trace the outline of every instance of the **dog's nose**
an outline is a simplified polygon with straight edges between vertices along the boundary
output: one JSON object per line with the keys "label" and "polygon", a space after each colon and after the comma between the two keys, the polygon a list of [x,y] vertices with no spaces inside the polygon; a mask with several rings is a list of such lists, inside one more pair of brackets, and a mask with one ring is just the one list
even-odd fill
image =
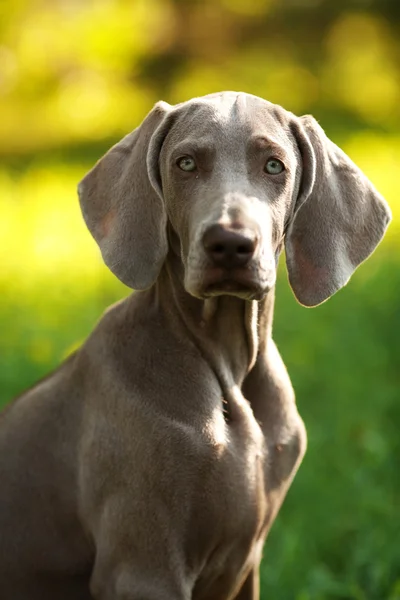
{"label": "dog's nose", "polygon": [[255,251],[257,243],[256,236],[247,230],[245,234],[225,227],[221,225],[216,224],[207,229],[203,237],[203,245],[207,254],[215,266],[227,268],[232,268],[244,266],[250,261]]}

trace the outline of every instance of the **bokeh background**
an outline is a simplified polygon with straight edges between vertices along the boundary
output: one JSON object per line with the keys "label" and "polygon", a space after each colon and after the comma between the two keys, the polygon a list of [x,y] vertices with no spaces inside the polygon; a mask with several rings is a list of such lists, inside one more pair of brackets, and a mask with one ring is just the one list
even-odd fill
{"label": "bokeh background", "polygon": [[400,600],[400,403],[399,380],[400,294],[399,217],[400,161],[400,3],[396,0],[188,0],[9,0],[0,4],[0,400],[4,404],[55,366],[85,338],[107,305],[130,292],[103,267],[97,248],[82,223],[76,196],[76,183],[112,143],[137,126],[158,98],[173,103],[222,89],[243,90],[270,99],[299,114],[313,112],[331,138],[359,164],[392,205],[394,221],[383,244],[343,291],[321,307],[309,310],[296,305],[281,267],[274,333],[295,387],[299,406],[309,433],[309,450],[267,543],[262,568],[262,598],[274,600]]}

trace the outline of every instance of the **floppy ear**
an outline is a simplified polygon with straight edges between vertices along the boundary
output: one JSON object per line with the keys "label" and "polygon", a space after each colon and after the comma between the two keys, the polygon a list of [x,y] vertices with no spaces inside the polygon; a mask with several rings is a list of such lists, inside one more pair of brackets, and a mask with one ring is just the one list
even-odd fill
{"label": "floppy ear", "polygon": [[381,240],[392,217],[388,205],[371,183],[349,157],[327,138],[322,129],[312,117],[307,116],[297,120],[291,125],[302,156],[302,181],[294,215],[286,233],[286,260],[290,284],[299,302],[307,307],[320,304],[345,285],[358,265],[370,255]]}
{"label": "floppy ear", "polygon": [[105,263],[123,283],[133,288],[141,290],[151,286],[156,279],[167,254],[166,215],[163,203],[158,167],[159,153],[169,127],[169,120],[167,116],[171,111],[170,105],[160,101],[151,111],[140,126],[110,149],[106,154],[84,178],[78,187],[81,208],[87,226],[100,247]]}

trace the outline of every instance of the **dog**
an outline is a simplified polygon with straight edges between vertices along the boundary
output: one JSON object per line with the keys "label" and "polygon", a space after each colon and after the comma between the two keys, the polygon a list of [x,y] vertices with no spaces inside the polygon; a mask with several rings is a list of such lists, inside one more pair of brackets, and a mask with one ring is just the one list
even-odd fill
{"label": "dog", "polygon": [[355,164],[330,140],[311,116],[297,117],[280,107],[246,93],[222,92],[172,106],[159,101],[140,126],[112,148],[83,179],[78,188],[83,217],[110,270],[136,293],[107,311],[87,341],[61,367],[6,407],[0,422],[0,599],[7,600],[254,600],[259,599],[259,567],[265,539],[303,457],[307,434],[296,407],[292,385],[271,335],[277,262],[284,246],[289,280],[297,300],[307,307],[322,303],[347,283],[355,268],[370,255],[382,238],[390,220],[389,206]]}

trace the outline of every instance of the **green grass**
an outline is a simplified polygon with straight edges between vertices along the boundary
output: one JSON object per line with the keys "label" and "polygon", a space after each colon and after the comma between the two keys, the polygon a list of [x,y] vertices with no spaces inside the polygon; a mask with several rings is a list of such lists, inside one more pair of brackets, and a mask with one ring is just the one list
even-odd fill
{"label": "green grass", "polygon": [[[398,474],[400,443],[398,428],[400,421],[398,350],[399,318],[400,260],[385,247],[357,273],[348,287],[317,309],[305,309],[295,302],[282,269],[278,288],[275,324],[275,337],[295,386],[299,408],[307,427],[309,439],[308,452],[268,540],[262,568],[262,598],[277,600],[327,600],[335,598],[361,600],[395,600],[400,598],[400,522],[398,516],[400,481]],[[126,290],[107,275],[104,269],[97,285],[84,286],[83,281],[45,282],[33,290],[2,285],[0,302],[1,400],[3,404],[53,367],[90,332],[105,306],[119,298]]]}
{"label": "green grass", "polygon": [[263,598],[277,600],[327,600],[335,598],[358,600],[394,600],[400,598],[400,522],[398,516],[400,485],[398,474],[400,443],[398,428],[400,421],[398,343],[400,308],[398,297],[400,282],[399,258],[383,255],[375,257],[357,273],[347,288],[319,308],[310,311],[295,305],[286,286],[279,287],[275,324],[275,335],[295,387],[299,408],[307,426],[309,445],[306,456],[267,543],[262,574]]}

